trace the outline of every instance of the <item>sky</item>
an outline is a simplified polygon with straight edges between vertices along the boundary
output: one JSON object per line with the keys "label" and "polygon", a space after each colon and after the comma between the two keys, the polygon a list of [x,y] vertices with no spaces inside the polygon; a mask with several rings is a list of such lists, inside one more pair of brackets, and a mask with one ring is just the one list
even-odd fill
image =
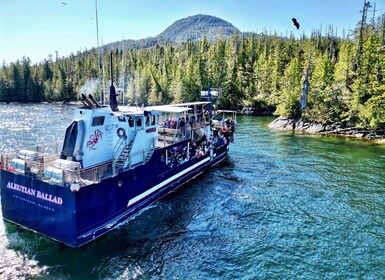
{"label": "sky", "polygon": [[[65,56],[97,46],[96,9],[98,14],[99,45],[115,42],[124,39],[141,39],[149,37],[154,37],[163,31],[176,20],[198,14],[203,14],[215,16],[230,22],[242,32],[276,32],[284,35],[292,33],[296,36],[303,34],[310,37],[312,30],[322,28],[324,33],[328,26],[332,25],[339,36],[351,29],[360,21],[364,0],[187,0],[0,0],[0,63],[8,64],[26,56],[30,58],[33,63],[38,63],[45,59],[51,54],[55,58],[57,53],[59,57]],[[374,5],[376,1],[376,16],[385,13],[385,0],[371,0],[372,7],[368,15],[369,20],[373,15]],[[299,31],[293,27],[291,20],[294,16],[301,25]]]}

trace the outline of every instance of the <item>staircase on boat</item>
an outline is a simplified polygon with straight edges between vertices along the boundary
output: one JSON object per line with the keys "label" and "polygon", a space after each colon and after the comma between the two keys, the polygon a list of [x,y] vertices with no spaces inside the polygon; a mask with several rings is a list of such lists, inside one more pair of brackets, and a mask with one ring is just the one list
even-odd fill
{"label": "staircase on boat", "polygon": [[143,164],[150,160],[151,157],[155,148],[154,141],[151,141],[151,143],[147,149],[132,153],[132,149],[135,141],[128,141],[122,138],[117,144],[114,150],[113,164],[114,172],[115,173],[127,168],[131,168],[139,164]]}
{"label": "staircase on boat", "polygon": [[127,145],[124,145],[124,146],[121,152],[118,156],[114,161],[115,168],[118,170],[124,168],[130,156],[131,149],[133,144],[133,141],[129,141]]}

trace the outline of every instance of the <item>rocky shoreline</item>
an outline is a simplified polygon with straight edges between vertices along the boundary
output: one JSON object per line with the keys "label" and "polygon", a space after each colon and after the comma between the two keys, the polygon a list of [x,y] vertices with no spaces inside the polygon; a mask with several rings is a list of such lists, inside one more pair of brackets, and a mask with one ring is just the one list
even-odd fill
{"label": "rocky shoreline", "polygon": [[385,130],[378,130],[362,128],[354,127],[347,127],[340,123],[320,123],[310,122],[306,120],[302,119],[296,120],[284,117],[279,117],[269,124],[268,128],[276,130],[293,131],[315,134],[329,135],[334,136],[338,136],[370,141],[377,143],[385,144]]}

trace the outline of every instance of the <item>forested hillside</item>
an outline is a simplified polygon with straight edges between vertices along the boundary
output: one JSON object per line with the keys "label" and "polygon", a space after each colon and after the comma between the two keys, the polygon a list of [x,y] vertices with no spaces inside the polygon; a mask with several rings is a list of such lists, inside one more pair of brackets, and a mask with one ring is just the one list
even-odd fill
{"label": "forested hillside", "polygon": [[[353,32],[342,37],[335,36],[331,27],[328,32],[314,32],[311,37],[287,38],[272,34],[235,35],[228,39],[221,39],[213,42],[206,39],[195,42],[191,41],[178,44],[170,43],[149,48],[124,50],[118,49],[113,50],[113,62],[118,87],[125,87],[127,101],[134,104],[155,104],[199,100],[199,91],[209,86],[223,88],[221,107],[233,108],[247,106],[258,108],[269,105],[275,106],[277,115],[293,117],[303,117],[314,121],[345,122],[350,124],[371,127],[381,127],[385,125],[385,14],[369,23],[361,22]],[[97,51],[95,49],[55,61],[51,59],[32,66],[28,58],[3,66],[0,72],[0,100],[8,102],[27,102],[76,100],[80,91],[81,86],[105,73],[105,78],[108,89],[109,71],[109,52],[103,52],[99,71]],[[309,74],[309,87],[307,108],[301,113],[299,109],[300,97],[306,70]],[[105,71],[101,71],[104,64]]]}
{"label": "forested hillside", "polygon": [[206,37],[207,40],[211,41],[215,41],[221,38],[226,38],[237,33],[241,32],[230,23],[219,18],[213,16],[203,15],[195,15],[177,21],[171,25],[164,31],[156,37],[158,39],[167,38],[168,41],[179,43],[198,40],[201,38]]}
{"label": "forested hillside", "polygon": [[104,47],[105,50],[110,50],[121,49],[125,50],[130,49],[136,49],[149,48],[158,45],[164,45],[170,43],[181,43],[189,41],[197,41],[205,38],[210,41],[215,41],[219,39],[226,39],[231,36],[241,32],[230,23],[222,19],[212,16],[199,14],[178,20],[165,29],[165,30],[155,37],[150,37],[138,40],[124,40],[107,44]]}

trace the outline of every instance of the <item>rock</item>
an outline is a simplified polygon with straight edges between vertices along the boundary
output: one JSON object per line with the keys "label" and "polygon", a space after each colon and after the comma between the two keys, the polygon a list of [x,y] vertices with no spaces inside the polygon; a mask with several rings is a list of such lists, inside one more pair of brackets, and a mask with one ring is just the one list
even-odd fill
{"label": "rock", "polygon": [[295,125],[295,130],[302,131],[307,130],[310,125],[309,123],[303,120],[300,120],[296,122]]}
{"label": "rock", "polygon": [[378,143],[385,144],[385,130],[378,130],[366,129],[354,127],[347,127],[341,123],[313,123],[303,119],[296,120],[285,117],[279,117],[269,124],[269,129],[292,131],[297,131],[310,133],[315,134],[319,133],[321,134],[336,135],[365,140],[369,140]]}
{"label": "rock", "polygon": [[290,119],[285,117],[280,117],[276,119],[271,123],[270,123],[268,127],[272,129],[283,130],[292,130],[295,128],[293,127],[294,123],[293,120]]}
{"label": "rock", "polygon": [[356,138],[364,138],[365,136],[365,134],[363,133],[356,133],[352,135]]}
{"label": "rock", "polygon": [[324,126],[322,124],[318,123],[311,123],[309,127],[306,131],[307,132],[312,133],[316,133],[325,132]]}

